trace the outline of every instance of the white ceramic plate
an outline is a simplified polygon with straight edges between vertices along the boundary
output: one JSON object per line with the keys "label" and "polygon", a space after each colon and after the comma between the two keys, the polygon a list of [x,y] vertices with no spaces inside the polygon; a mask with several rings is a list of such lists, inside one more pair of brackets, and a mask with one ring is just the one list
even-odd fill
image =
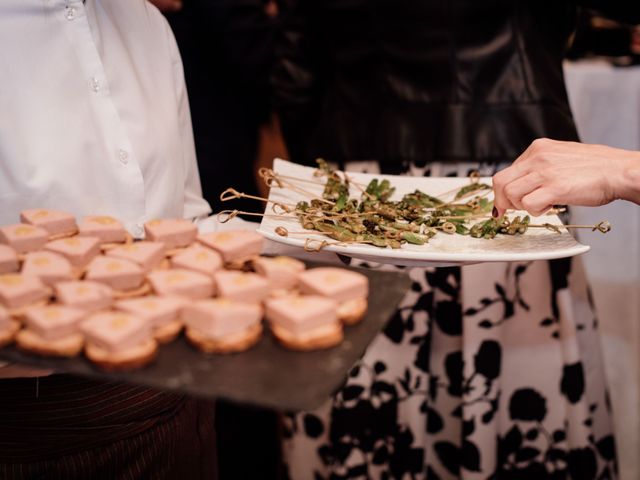
{"label": "white ceramic plate", "polygon": [[[425,245],[404,245],[399,249],[384,248],[357,244],[325,246],[323,250],[374,262],[411,266],[436,266],[488,262],[514,262],[553,259],[575,256],[587,252],[590,247],[577,242],[569,232],[556,233],[543,228],[531,228],[523,235],[512,236],[500,235],[491,240],[471,238],[470,236],[438,234]],[[468,183],[466,178],[432,177],[414,177],[349,173],[350,180],[366,185],[373,178],[388,179],[396,189],[393,199],[399,199],[405,194],[417,189],[434,196],[450,192]],[[321,242],[328,237],[303,229],[296,217],[280,215],[276,216],[268,205],[258,231],[270,240],[291,246],[304,248],[307,237]],[[320,198],[323,189],[324,179],[312,177],[315,169],[276,159],[274,163],[274,171],[280,175],[306,180],[314,183],[291,181]],[[309,195],[289,189],[272,187],[269,196],[270,200],[291,204],[310,199]],[[555,215],[535,218],[534,222],[538,224],[547,223],[562,225],[560,219]],[[284,227],[290,232],[302,232],[283,237],[274,232],[278,226]],[[359,195],[358,191],[352,186],[352,195]],[[490,183],[491,179],[481,179],[486,183]]]}

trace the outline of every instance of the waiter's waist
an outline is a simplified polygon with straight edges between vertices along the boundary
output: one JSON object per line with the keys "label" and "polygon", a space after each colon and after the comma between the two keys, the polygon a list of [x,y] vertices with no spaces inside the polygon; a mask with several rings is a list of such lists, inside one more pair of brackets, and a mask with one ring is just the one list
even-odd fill
{"label": "waiter's waist", "polygon": [[45,457],[61,455],[82,449],[87,449],[135,435],[166,421],[183,407],[186,398],[182,394],[167,393],[145,387],[128,385],[122,383],[91,380],[69,375],[54,375],[37,379],[28,378],[0,380],[0,461],[22,462]]}

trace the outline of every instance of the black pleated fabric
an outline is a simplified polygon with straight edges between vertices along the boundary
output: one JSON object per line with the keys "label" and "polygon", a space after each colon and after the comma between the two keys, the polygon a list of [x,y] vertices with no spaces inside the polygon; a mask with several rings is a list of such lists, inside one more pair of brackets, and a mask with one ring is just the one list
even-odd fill
{"label": "black pleated fabric", "polygon": [[212,404],[189,399],[183,395],[115,382],[98,381],[69,375],[53,375],[37,379],[27,378],[0,380],[0,479],[65,478],[120,478],[125,479],[178,478],[181,471],[189,474],[183,478],[215,478],[215,449]]}

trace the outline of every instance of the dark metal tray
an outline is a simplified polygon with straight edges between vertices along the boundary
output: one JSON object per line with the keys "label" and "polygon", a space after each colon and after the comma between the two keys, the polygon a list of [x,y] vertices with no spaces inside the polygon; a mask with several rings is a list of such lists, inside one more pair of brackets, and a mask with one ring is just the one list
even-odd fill
{"label": "dark metal tray", "polygon": [[118,373],[104,373],[82,357],[63,359],[39,357],[22,352],[13,346],[0,349],[0,358],[31,366],[49,368],[81,375],[114,379],[172,390],[179,390],[202,398],[222,398],[247,404],[284,410],[309,410],[319,406],[342,385],[350,368],[364,353],[367,347],[390,318],[410,285],[408,276],[401,273],[354,269],[366,275],[370,282],[369,308],[366,316],[358,325],[345,328],[345,340],[341,345],[328,350],[309,352],[292,352],[279,345],[267,331],[257,346],[245,352],[228,355],[207,355],[195,350],[181,337],[170,344],[161,347],[157,360],[143,369]]}

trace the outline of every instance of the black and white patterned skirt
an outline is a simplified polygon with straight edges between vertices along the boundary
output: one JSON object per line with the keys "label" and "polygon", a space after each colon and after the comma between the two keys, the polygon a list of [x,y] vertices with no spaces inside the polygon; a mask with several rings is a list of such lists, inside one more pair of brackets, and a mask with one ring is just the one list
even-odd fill
{"label": "black and white patterned skirt", "polygon": [[[397,312],[351,372],[345,387],[319,410],[286,416],[284,453],[290,479],[330,479],[363,478],[398,479],[570,479],[580,480],[616,478],[616,456],[596,319],[581,261],[576,258],[522,263],[492,263],[450,268],[405,268],[414,282]],[[482,175],[492,175],[496,167],[468,164],[435,164],[422,167],[411,165],[396,173],[413,175],[458,176],[478,168]],[[347,170],[377,173],[381,170],[376,162],[349,162]],[[367,265],[372,268],[392,269],[401,267]]]}

